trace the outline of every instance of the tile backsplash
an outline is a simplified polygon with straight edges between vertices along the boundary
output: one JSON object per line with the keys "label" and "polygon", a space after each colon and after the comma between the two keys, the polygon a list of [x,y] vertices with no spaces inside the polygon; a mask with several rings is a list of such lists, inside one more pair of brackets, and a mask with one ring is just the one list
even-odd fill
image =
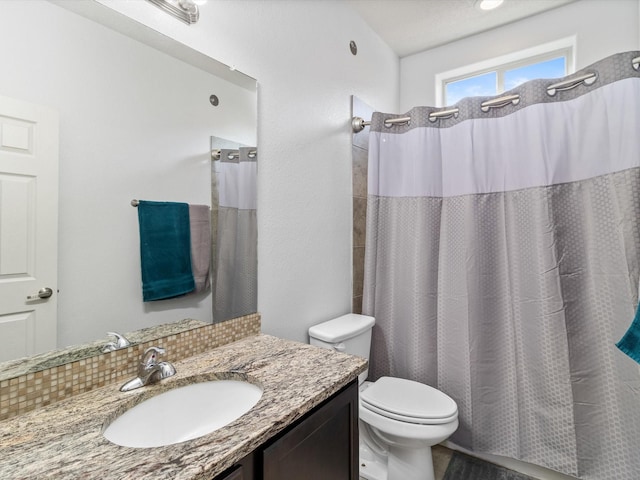
{"label": "tile backsplash", "polygon": [[[352,264],[353,278],[352,282],[353,288],[352,313],[362,313],[364,270],[365,237],[366,231],[368,150],[369,134],[368,125],[363,131],[353,134],[352,147],[352,195],[353,205]],[[355,96],[352,96],[352,116],[357,116],[370,121],[374,109]]]}
{"label": "tile backsplash", "polygon": [[167,352],[164,359],[171,362],[183,359],[260,332],[260,315],[256,313],[219,323],[205,325],[198,328],[170,335],[119,350],[66,364],[0,381],[0,420],[10,418],[62,400],[71,396],[98,388],[112,383],[125,381],[136,376],[137,365],[142,352],[147,348],[154,345],[165,348]]}

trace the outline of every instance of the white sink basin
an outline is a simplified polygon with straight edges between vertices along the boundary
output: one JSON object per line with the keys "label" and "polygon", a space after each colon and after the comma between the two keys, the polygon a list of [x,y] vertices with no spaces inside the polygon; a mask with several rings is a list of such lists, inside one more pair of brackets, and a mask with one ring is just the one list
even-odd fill
{"label": "white sink basin", "polygon": [[148,399],[125,412],[108,425],[103,434],[110,441],[118,445],[139,448],[145,448],[170,445],[203,436],[227,425],[247,412],[259,401],[263,392],[260,387],[248,382],[236,380],[217,380],[193,384],[173,389]]}

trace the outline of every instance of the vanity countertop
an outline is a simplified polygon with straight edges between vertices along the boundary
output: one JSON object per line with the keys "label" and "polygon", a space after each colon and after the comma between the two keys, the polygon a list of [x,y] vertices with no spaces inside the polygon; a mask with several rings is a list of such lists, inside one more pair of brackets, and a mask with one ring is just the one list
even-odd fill
{"label": "vanity countertop", "polygon": [[[367,367],[364,359],[262,334],[241,340],[175,363],[177,374],[157,384],[124,393],[119,391],[120,384],[109,385],[11,419],[0,422],[0,476],[3,480],[16,479],[155,479],[209,479],[226,469],[345,386]],[[104,424],[132,405],[171,388],[199,381],[228,377],[230,372],[241,372],[250,381],[264,387],[263,396],[253,409],[230,424],[203,437],[170,446],[141,449],[117,446],[104,438],[102,432]]]}

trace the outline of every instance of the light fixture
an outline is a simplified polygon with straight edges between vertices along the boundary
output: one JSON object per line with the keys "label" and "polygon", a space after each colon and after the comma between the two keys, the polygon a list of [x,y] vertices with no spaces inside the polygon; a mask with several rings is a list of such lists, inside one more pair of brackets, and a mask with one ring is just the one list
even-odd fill
{"label": "light fixture", "polygon": [[475,5],[479,9],[487,11],[488,10],[492,10],[498,7],[502,4],[504,0],[476,0]]}
{"label": "light fixture", "polygon": [[199,18],[199,6],[206,2],[206,0],[147,0],[171,15],[187,24],[191,24],[197,22]]}

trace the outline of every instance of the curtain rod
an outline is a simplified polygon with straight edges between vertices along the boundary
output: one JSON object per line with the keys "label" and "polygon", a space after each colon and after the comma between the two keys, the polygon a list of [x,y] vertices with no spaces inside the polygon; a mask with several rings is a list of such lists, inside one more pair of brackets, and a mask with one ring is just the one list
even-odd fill
{"label": "curtain rod", "polygon": [[[221,156],[221,149],[214,149],[212,150],[211,151],[211,156],[212,160],[220,160]],[[231,151],[236,153],[230,153],[228,156],[229,159],[239,158],[239,151],[237,150],[231,150]],[[247,153],[249,158],[253,158],[255,157],[257,153],[257,149],[253,150],[251,150]]]}
{"label": "curtain rod", "polygon": [[[559,91],[563,91],[572,89],[582,84],[587,86],[591,85],[596,81],[598,76],[596,72],[590,72],[578,77],[551,84],[546,89],[548,95],[553,96]],[[485,101],[481,105],[481,110],[486,113],[492,108],[500,108],[509,104],[516,105],[520,102],[520,94],[512,94]],[[429,120],[433,122],[444,118],[458,117],[459,109],[456,107],[432,112],[429,115]],[[371,126],[371,121],[367,121],[360,117],[354,116],[351,123],[353,132],[357,133],[363,130],[367,126]],[[388,128],[396,124],[409,124],[411,120],[410,116],[405,117],[384,119],[384,125]],[[634,70],[640,70],[640,56],[632,59],[631,63]]]}

